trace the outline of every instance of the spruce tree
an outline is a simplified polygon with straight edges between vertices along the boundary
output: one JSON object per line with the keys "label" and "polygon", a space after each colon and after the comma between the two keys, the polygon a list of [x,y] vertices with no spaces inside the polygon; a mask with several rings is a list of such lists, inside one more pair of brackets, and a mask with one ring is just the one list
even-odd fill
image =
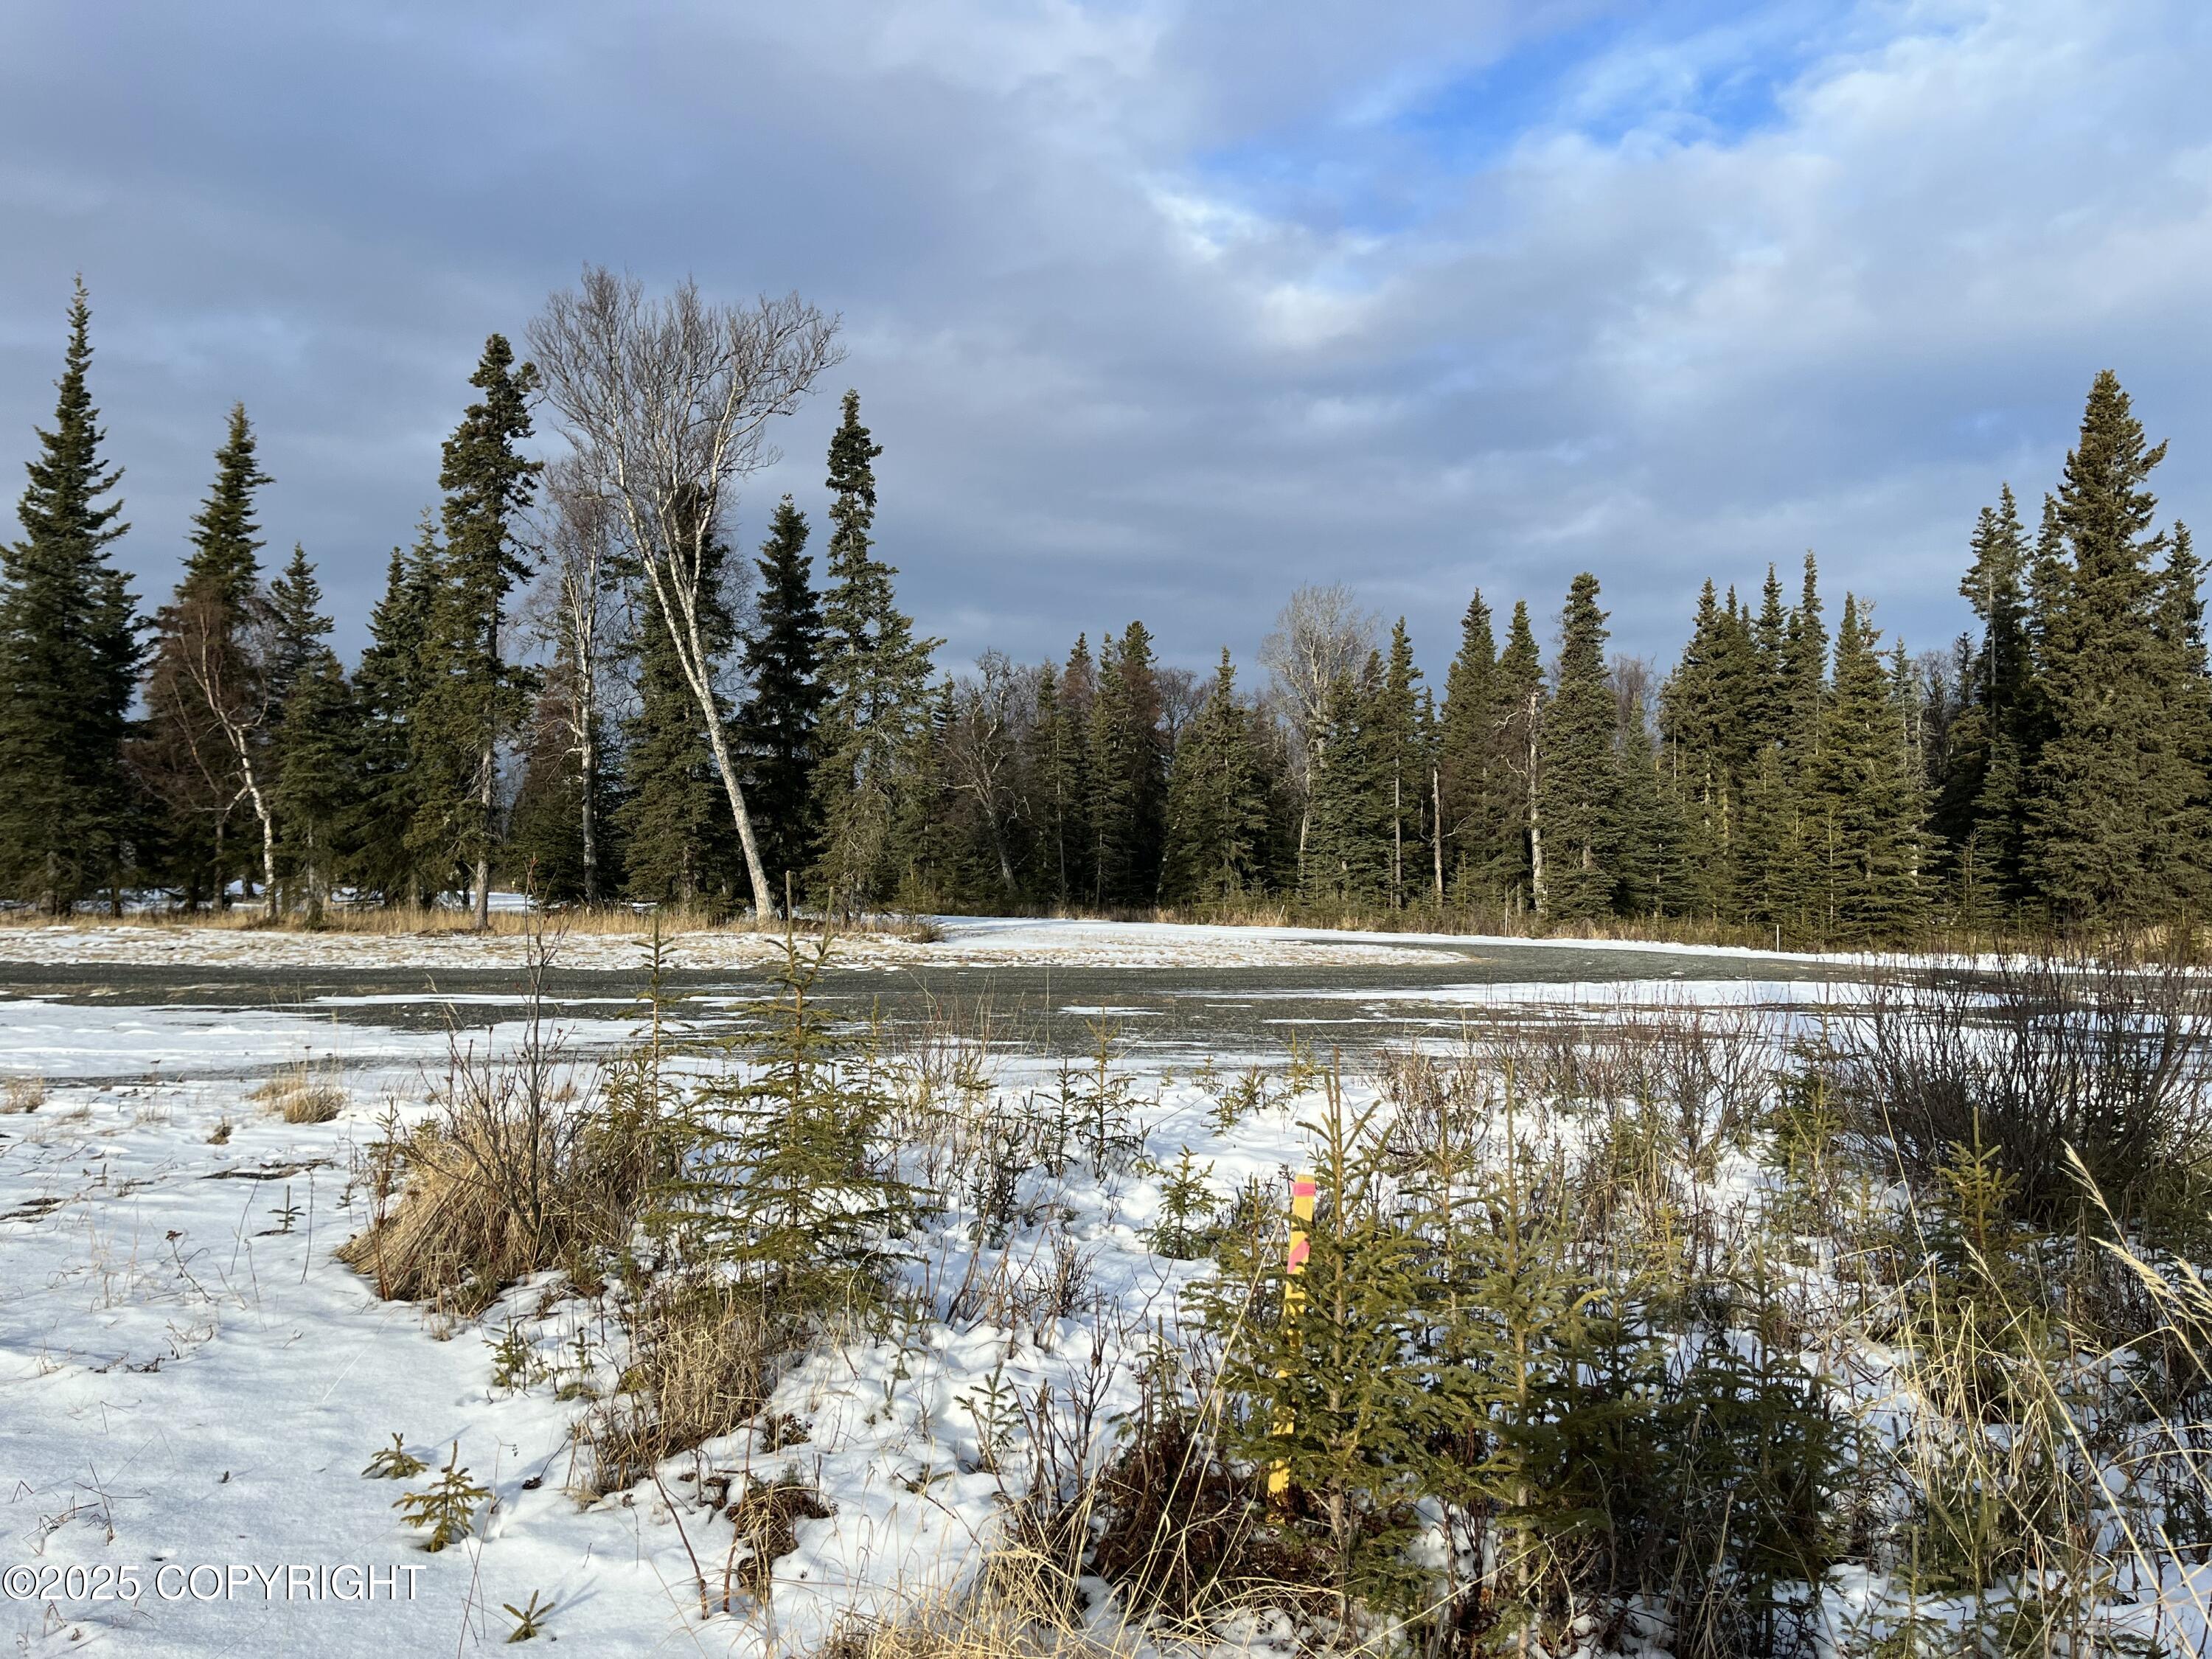
{"label": "spruce tree", "polygon": [[1386,898],[1393,908],[1401,908],[1425,886],[1423,836],[1429,755],[1422,737],[1416,685],[1421,676],[1413,659],[1412,647],[1403,617],[1394,626],[1389,654],[1369,712],[1379,775],[1378,789],[1384,792],[1389,866]]}
{"label": "spruce tree", "polygon": [[897,609],[891,583],[897,569],[873,557],[872,536],[877,499],[872,463],[883,452],[859,418],[859,394],[846,392],[842,421],[830,445],[827,487],[834,492],[827,567],[830,586],[823,598],[823,707],[816,773],[818,822],[815,878],[828,901],[848,912],[886,892],[902,768],[911,762],[927,731],[932,655],[942,641],[915,637],[911,619]]}
{"label": "spruce tree", "polygon": [[2033,769],[2025,863],[2043,898],[2062,919],[2137,924],[2160,919],[2202,894],[2207,858],[2197,805],[2205,799],[2203,766],[2191,758],[2190,724],[2176,716],[2187,690],[2182,653],[2159,636],[2166,596],[2157,558],[2169,550],[2169,537],[2152,530],[2157,501],[2146,484],[2166,447],[2148,445],[2115,375],[2099,374],[2048,516],[2053,537],[2039,561],[2036,630],[2050,729]]}
{"label": "spruce tree", "polygon": [[1561,922],[1587,921],[1610,913],[1614,891],[1619,770],[1614,741],[1615,705],[1604,666],[1605,615],[1597,606],[1598,586],[1595,576],[1585,572],[1574,579],[1562,617],[1562,643],[1556,684],[1542,730],[1540,802],[1546,864],[1543,914]]}
{"label": "spruce tree", "polygon": [[1118,641],[1109,635],[1103,643],[1097,693],[1091,701],[1085,757],[1089,795],[1086,804],[1092,902],[1101,906],[1144,905],[1158,902],[1164,827],[1166,757],[1150,636],[1141,622],[1132,622]]}
{"label": "spruce tree", "polygon": [[2013,491],[2006,485],[1996,507],[1982,509],[1971,543],[1972,562],[1960,586],[1983,628],[1966,661],[1963,708],[1954,738],[1954,757],[1936,811],[1936,827],[1950,848],[1949,863],[1962,908],[1971,922],[1987,926],[2024,897],[2022,856],[2027,804],[2027,787],[2034,742],[2027,586],[2030,552]]}
{"label": "spruce tree", "polygon": [[1267,814],[1265,785],[1252,736],[1249,713],[1236,696],[1234,665],[1224,647],[1212,690],[1173,756],[1167,794],[1167,838],[1162,882],[1163,898],[1172,904],[1229,902],[1252,891],[1260,881]]}
{"label": "spruce tree", "polygon": [[1070,816],[1077,790],[1072,774],[1076,745],[1061,702],[1059,672],[1048,660],[1038,671],[1032,712],[1026,732],[1024,772],[1029,781],[1031,807],[1036,827],[1036,857],[1031,873],[1030,896],[1044,903],[1064,906],[1070,900]]}
{"label": "spruce tree", "polygon": [[1808,551],[1805,556],[1800,599],[1790,613],[1778,665],[1783,705],[1779,717],[1782,738],[1792,775],[1802,775],[1815,761],[1826,718],[1828,641],[1819,592],[1815,556]]}
{"label": "spruce tree", "polygon": [[[512,878],[541,902],[577,902],[587,899],[582,804],[584,791],[596,781],[600,791],[596,823],[607,823],[614,806],[605,771],[587,781],[583,766],[578,672],[573,636],[564,629],[526,723],[521,745],[522,773],[509,816],[505,860]],[[603,735],[597,747],[605,753]]]}
{"label": "spruce tree", "polygon": [[119,501],[107,501],[122,475],[100,459],[102,434],[86,382],[91,358],[88,296],[80,280],[69,311],[69,337],[53,427],[39,429],[40,454],[27,465],[28,482],[16,509],[23,536],[0,551],[0,885],[57,915],[102,888],[118,907],[132,858],[133,804],[123,767],[123,746],[140,653],[132,597],[106,550],[125,531]]}
{"label": "spruce tree", "polygon": [[1837,638],[1833,696],[1827,701],[1820,750],[1805,795],[1813,804],[1812,850],[1818,872],[1818,933],[1823,943],[1860,945],[1906,940],[1923,917],[1925,896],[1919,878],[1923,805],[1917,780],[1912,775],[1903,702],[1855,596],[1847,595]]}
{"label": "spruce tree", "polygon": [[1449,884],[1463,890],[1471,871],[1486,867],[1496,836],[1489,819],[1490,790],[1497,656],[1491,609],[1477,590],[1463,617],[1460,646],[1448,671],[1437,738],[1437,816]]}
{"label": "spruce tree", "polygon": [[1392,886],[1391,777],[1378,713],[1388,673],[1378,653],[1372,653],[1360,675],[1340,674],[1332,681],[1321,707],[1312,751],[1305,854],[1302,863],[1301,896],[1310,902],[1360,907],[1387,900]]}
{"label": "spruce tree", "polygon": [[811,815],[816,728],[826,694],[819,677],[823,626],[819,602],[811,586],[811,562],[805,550],[809,526],[787,494],[780,502],[756,563],[761,580],[755,624],[744,636],[741,663],[751,690],[738,716],[738,739],[748,757],[747,791],[758,822],[758,848],[773,890],[781,895],[788,878],[794,882],[811,856],[815,830]]}
{"label": "spruce tree", "polygon": [[1674,793],[1664,785],[1644,699],[1632,686],[1621,700],[1618,763],[1619,789],[1614,801],[1615,908],[1626,915],[1649,916],[1684,913],[1700,889],[1690,869],[1683,822]]}
{"label": "spruce tree", "polygon": [[275,718],[280,721],[294,688],[311,668],[319,668],[334,622],[321,611],[324,597],[313,568],[298,543],[283,570],[267,585],[268,644],[263,665]]}
{"label": "spruce tree", "polygon": [[1683,823],[1686,842],[1686,907],[1692,914],[1716,915],[1729,885],[1723,867],[1733,864],[1741,809],[1740,782],[1729,771],[1725,737],[1729,718],[1724,705],[1719,665],[1728,653],[1727,626],[1713,582],[1707,579],[1700,592],[1688,642],[1661,691],[1660,720],[1663,769]]}
{"label": "spruce tree", "polygon": [[[209,495],[194,517],[191,547],[173,600],[157,616],[145,690],[146,719],[132,750],[138,775],[167,810],[162,865],[180,884],[191,908],[210,895],[226,905],[231,877],[260,868],[274,906],[275,827],[270,744],[282,708],[271,668],[270,609],[259,577],[260,526],[255,518],[255,491],[273,481],[258,468],[256,441],[242,404],[231,409]],[[258,861],[244,856],[257,827],[262,853]],[[241,806],[252,815],[240,824]]]}
{"label": "spruce tree", "polygon": [[1516,601],[1493,684],[1488,819],[1494,830],[1481,883],[1486,890],[1516,908],[1543,909],[1546,874],[1545,830],[1540,811],[1541,772],[1540,748],[1547,706],[1541,662],[1525,601]]}
{"label": "spruce tree", "polygon": [[281,867],[309,926],[319,924],[333,890],[349,871],[359,842],[363,730],[360,706],[336,656],[323,647],[309,656],[294,678],[275,737],[276,767],[275,802],[280,832]]}
{"label": "spruce tree", "polygon": [[488,927],[490,865],[497,837],[498,746],[526,712],[534,676],[507,659],[507,599],[515,582],[531,575],[520,532],[544,463],[524,457],[517,447],[532,434],[529,400],[538,381],[532,365],[518,365],[507,340],[491,334],[469,383],[482,392],[442,447],[441,470],[443,551],[428,629],[424,695],[415,713],[414,742],[424,796],[410,839],[424,868],[435,872],[439,887],[459,878],[473,891],[477,927]]}
{"label": "spruce tree", "polygon": [[357,874],[362,884],[390,902],[420,902],[431,887],[410,850],[410,835],[422,808],[420,780],[412,763],[415,714],[423,697],[430,617],[439,574],[434,528],[426,513],[412,548],[392,550],[385,592],[368,619],[371,642],[361,658],[355,685],[362,726],[357,763],[359,795],[354,851]]}

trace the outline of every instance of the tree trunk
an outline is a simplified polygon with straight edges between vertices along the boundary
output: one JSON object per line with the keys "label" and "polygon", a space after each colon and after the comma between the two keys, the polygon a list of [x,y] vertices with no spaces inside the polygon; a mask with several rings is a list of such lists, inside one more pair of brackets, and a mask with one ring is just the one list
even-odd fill
{"label": "tree trunk", "polygon": [[1404,872],[1402,821],[1403,805],[1401,778],[1394,769],[1393,786],[1394,812],[1393,830],[1394,842],[1392,894],[1394,908],[1402,908]]}
{"label": "tree trunk", "polygon": [[1432,809],[1431,841],[1435,898],[1440,908],[1444,900],[1444,866],[1440,775],[1440,769],[1432,767],[1431,773],[1432,791]]}
{"label": "tree trunk", "polygon": [[[731,757],[697,619],[696,591],[683,586],[672,568],[664,574],[659,561],[647,559],[647,574],[653,582],[660,611],[675,645],[679,663],[699,704],[712,752],[726,793],[744,855],[757,919],[773,915],[773,902],[750,813]],[[682,599],[683,622],[679,627],[676,606],[670,603],[672,597]]]}
{"label": "tree trunk", "polygon": [[489,930],[489,850],[492,832],[495,745],[489,731],[486,744],[479,757],[480,775],[477,803],[480,814],[477,854],[474,868],[475,927],[479,932]]}
{"label": "tree trunk", "polygon": [[1531,870],[1531,907],[1540,917],[1545,912],[1546,886],[1539,792],[1535,698],[1532,693],[1528,706],[1528,732],[1527,743],[1527,807]]}
{"label": "tree trunk", "polygon": [[595,712],[588,700],[582,704],[582,717],[586,731],[581,740],[580,772],[582,782],[582,798],[580,808],[583,898],[586,905],[597,904],[599,894],[595,805],[598,759],[596,744],[589,731],[595,723]]}

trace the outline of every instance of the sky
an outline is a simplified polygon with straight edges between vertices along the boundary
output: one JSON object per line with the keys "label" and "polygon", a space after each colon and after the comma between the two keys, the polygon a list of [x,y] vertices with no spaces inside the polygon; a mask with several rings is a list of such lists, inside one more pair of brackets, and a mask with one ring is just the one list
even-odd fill
{"label": "sky", "polygon": [[778,437],[784,461],[746,486],[732,530],[750,545],[785,489],[822,525],[823,451],[848,384],[879,441],[879,549],[948,669],[994,646],[1030,659],[1141,617],[1168,661],[1203,667],[1225,644],[1248,662],[1294,586],[1344,581],[1377,614],[1406,617],[1431,676],[1440,676],[1471,593],[1528,601],[1547,641],[1571,576],[1597,573],[1619,651],[1672,660],[1705,579],[1744,589],[1816,552],[1832,608],[1850,588],[1913,650],[1942,646],[1970,620],[1956,590],[1974,514],[2009,479],[2029,508],[2055,481],[2094,374],[2114,368],[2170,457],[2154,481],[2170,513],[2204,516],[2212,255],[2212,9],[2196,0],[1633,1],[933,0],[927,5],[663,3],[10,0],[0,16],[0,457],[10,477],[51,411],[70,277],[82,271],[94,301],[94,381],[133,529],[117,550],[148,605],[167,597],[230,404],[243,399],[260,434],[271,556],[304,543],[356,650],[393,544],[411,538],[487,333],[512,334],[589,262],[734,301],[793,290],[842,317],[845,361]]}

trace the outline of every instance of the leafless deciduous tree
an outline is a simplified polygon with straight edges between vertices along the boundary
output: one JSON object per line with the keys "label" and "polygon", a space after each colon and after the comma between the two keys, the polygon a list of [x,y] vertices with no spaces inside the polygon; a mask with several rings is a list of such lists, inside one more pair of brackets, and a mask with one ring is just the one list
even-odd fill
{"label": "leafless deciduous tree", "polygon": [[[1261,644],[1260,659],[1272,674],[1277,703],[1297,740],[1291,749],[1302,793],[1310,793],[1310,781],[1326,728],[1326,710],[1333,686],[1359,673],[1374,648],[1379,623],[1375,614],[1360,609],[1351,589],[1343,584],[1299,586],[1279,614],[1274,629]],[[1301,811],[1298,851],[1301,875],[1310,814],[1310,805]]]}
{"label": "leafless deciduous tree", "polygon": [[707,550],[718,533],[730,489],[776,459],[768,437],[772,421],[795,410],[823,371],[837,361],[836,319],[793,295],[731,307],[708,303],[689,279],[663,299],[650,300],[638,280],[588,266],[577,289],[554,294],[527,333],[548,402],[574,449],[580,475],[606,503],[613,529],[669,631],[676,658],[697,703],[744,851],[757,914],[769,915],[774,903],[714,690],[717,665],[701,623],[712,568]]}
{"label": "leafless deciduous tree", "polygon": [[599,899],[598,810],[600,724],[604,703],[601,672],[611,620],[608,611],[617,565],[614,511],[573,455],[549,469],[546,479],[544,538],[547,580],[542,592],[541,629],[568,665],[559,711],[580,777],[580,824],[584,900],[589,904]]}
{"label": "leafless deciduous tree", "polygon": [[979,677],[962,679],[954,690],[952,717],[946,732],[945,750],[946,780],[951,791],[973,804],[994,854],[1002,890],[1010,900],[1018,889],[1009,841],[1009,827],[1018,805],[1015,772],[1027,723],[1035,708],[1036,671],[1015,666],[1002,653],[993,650],[978,660]]}
{"label": "leafless deciduous tree", "polygon": [[279,894],[267,739],[276,707],[271,678],[263,668],[272,652],[265,607],[246,620],[242,638],[234,611],[219,599],[196,597],[180,600],[175,613],[174,649],[166,652],[147,686],[148,705],[168,739],[140,763],[153,790],[179,812],[204,812],[214,819],[218,848],[224,826],[240,802],[249,803],[260,832],[265,908],[273,919],[278,913]]}

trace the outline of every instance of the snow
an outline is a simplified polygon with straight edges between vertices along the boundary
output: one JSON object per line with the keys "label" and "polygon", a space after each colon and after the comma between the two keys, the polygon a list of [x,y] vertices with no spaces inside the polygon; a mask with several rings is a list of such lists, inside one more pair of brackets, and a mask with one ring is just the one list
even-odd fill
{"label": "snow", "polygon": [[[762,1652],[817,1642],[842,1619],[960,1582],[990,1545],[1002,1506],[999,1477],[983,1470],[970,1396],[994,1374],[1028,1399],[1077,1383],[1100,1348],[1109,1415],[1135,1403],[1124,1340],[1171,1309],[1188,1267],[1154,1258],[1142,1244],[1158,1193],[1140,1175],[1078,1171],[1024,1202],[1051,1206],[1090,1264],[1098,1310],[1067,1318],[1019,1310],[1052,1267],[1040,1235],[1018,1229],[1001,1250],[974,1245],[957,1212],[915,1242],[910,1279],[942,1304],[968,1279],[1000,1286],[1000,1318],[936,1321],[814,1355],[783,1381],[771,1406],[809,1425],[806,1442],[768,1455],[744,1432],[703,1449],[708,1466],[793,1471],[818,1486],[835,1514],[799,1524],[799,1548],[777,1564],[769,1606],[701,1623],[691,1551],[715,1580],[732,1529],[688,1509],[680,1459],[651,1485],[583,1507],[565,1490],[579,1407],[544,1381],[513,1392],[494,1386],[491,1342],[515,1321],[548,1365],[571,1366],[580,1328],[599,1386],[611,1386],[619,1358],[603,1316],[574,1298],[541,1308],[542,1285],[520,1285],[475,1322],[377,1298],[330,1250],[367,1220],[355,1177],[386,1109],[420,1115],[448,1038],[275,1012],[0,1002],[0,1066],[47,1082],[37,1109],[0,1120],[0,1568],[137,1570],[137,1601],[0,1597],[0,1629],[23,1654],[357,1655],[492,1646],[508,1632],[501,1603],[553,1602],[547,1632],[583,1653]],[[1281,1112],[1248,1120],[1231,1146],[1206,1127],[1204,1093],[1154,1078],[1132,1105],[1168,1158],[1186,1141],[1228,1182],[1297,1158],[1298,1133]],[[497,1499],[466,1542],[432,1556],[390,1506],[424,1482],[365,1480],[361,1470],[394,1432],[435,1471],[453,1454]],[[349,1104],[334,1123],[288,1126],[247,1098],[257,1075],[304,1061],[344,1080]],[[412,1569],[412,1600],[290,1600],[255,1567]],[[1009,1061],[1000,1081],[1011,1103],[1051,1075],[1043,1062]],[[509,1046],[521,1028],[488,1004],[497,1024],[473,1037],[479,1052]]]}
{"label": "snow", "polygon": [[[882,1613],[969,1574],[995,1539],[1005,1495],[984,1455],[976,1401],[995,1383],[1030,1399],[1097,1385],[1104,1424],[1133,1407],[1142,1346],[1202,1264],[1165,1261],[1145,1244],[1160,1209],[1159,1170],[1187,1150],[1218,1195],[1306,1164],[1311,1098],[1276,1098],[1221,1129],[1207,1079],[1139,1052],[1122,1071],[1141,1160],[1022,1178],[1020,1206],[1056,1218],[1052,1231],[1018,1224],[1002,1247],[974,1242],[963,1196],[913,1244],[906,1282],[933,1315],[814,1352],[781,1380],[769,1409],[802,1420],[807,1439],[770,1452],[749,1429],[663,1466],[659,1480],[582,1506],[568,1490],[579,1403],[558,1397],[557,1377],[612,1386],[622,1345],[604,1308],[526,1283],[475,1322],[379,1298],[330,1252],[368,1219],[356,1178],[386,1112],[422,1115],[450,1037],[362,1021],[362,1012],[434,1002],[479,1010],[487,1024],[463,1038],[477,1055],[510,1053],[526,1030],[515,998],[434,994],[322,998],[356,1012],[345,1024],[307,1012],[0,1000],[0,1076],[46,1081],[36,1110],[0,1116],[0,1567],[136,1569],[137,1602],[0,1594],[0,1631],[27,1656],[99,1652],[201,1656],[476,1652],[505,1641],[504,1603],[551,1602],[546,1634],[588,1654],[801,1652],[854,1613]],[[1516,941],[947,918],[940,945],[858,937],[840,947],[861,961],[1069,961],[1127,967],[1419,961]],[[1364,1010],[1416,1012],[1446,1033],[1460,1009],[1593,1021],[1643,1007],[1708,1006],[1785,1030],[1861,994],[1848,983],[1650,978],[1305,992]],[[0,954],[40,961],[221,962],[217,950],[313,953],[343,967],[522,961],[513,937],[295,935],[128,926],[0,931]],[[817,1487],[833,1513],[801,1522],[767,1602],[702,1620],[694,1559],[717,1588],[732,1529],[690,1501],[703,1470],[790,1471]],[[434,1471],[453,1455],[495,1498],[464,1543],[429,1555],[391,1505],[426,1482],[365,1480],[361,1470],[394,1433]],[[289,1126],[248,1098],[261,1076],[302,1063],[343,1083],[348,1103],[335,1122]],[[251,1566],[411,1571],[412,1598],[351,1601],[293,1595]],[[998,1057],[994,1102],[1018,1114],[1058,1076],[1046,1059]],[[1091,1287],[1083,1310],[1062,1315],[1038,1295],[1059,1248],[1078,1252]],[[548,1374],[514,1389],[495,1385],[492,1342],[517,1329]],[[636,941],[577,935],[563,965],[636,965]],[[634,1034],[633,1018],[562,1019],[578,1050]],[[688,935],[684,950],[769,959],[773,939]],[[2207,1584],[2177,1579],[2162,1589],[2172,1620]],[[1838,1610],[1881,1600],[1872,1580],[1839,1585]],[[1750,1194],[1764,1173],[1724,1160],[1719,1182]],[[1104,1001],[1067,1011],[1110,1020],[1144,1012]],[[1265,1006],[1271,992],[1180,992]],[[1212,1054],[1226,1069],[1282,1055]]]}
{"label": "snow", "polygon": [[[1522,951],[1622,953],[1712,960],[1732,967],[1760,961],[1850,966],[1878,964],[1885,958],[1610,940],[1520,939],[1475,935],[945,915],[925,919],[944,937],[923,942],[886,933],[853,933],[840,939],[839,961],[861,967],[1077,965],[1119,968],[1403,966]],[[89,921],[0,927],[0,962],[64,964],[193,965],[267,969],[519,968],[526,961],[527,939],[521,934],[440,931],[408,934],[284,932],[137,921],[104,924]],[[671,934],[665,942],[668,965],[683,969],[757,968],[781,959],[781,935],[731,930],[694,930]],[[642,935],[562,931],[556,915],[545,920],[569,969],[632,968],[641,959]]]}

